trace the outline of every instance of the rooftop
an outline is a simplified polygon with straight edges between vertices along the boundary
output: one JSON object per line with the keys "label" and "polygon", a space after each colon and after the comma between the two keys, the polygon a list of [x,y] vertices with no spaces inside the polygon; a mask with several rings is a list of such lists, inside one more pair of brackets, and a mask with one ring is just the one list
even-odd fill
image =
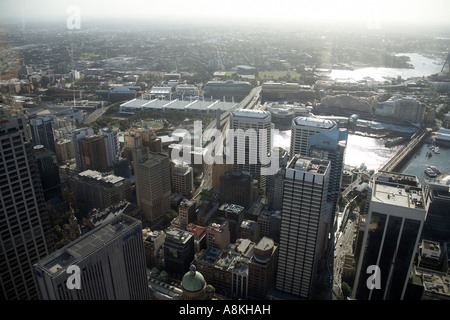
{"label": "rooftop", "polygon": [[239,109],[232,112],[232,116],[239,117],[257,118],[264,119],[270,116],[271,115],[270,112],[261,110],[251,109]]}
{"label": "rooftop", "polygon": [[113,175],[111,174],[103,174],[97,171],[93,170],[85,170],[87,171],[80,172],[78,176],[83,177],[101,182],[108,184],[117,185],[127,179],[122,177]]}
{"label": "rooftop", "polygon": [[168,239],[172,239],[172,240],[184,243],[185,243],[194,235],[190,232],[186,231],[176,228],[173,228],[169,227],[166,232],[166,240]]}
{"label": "rooftop", "polygon": [[218,109],[226,111],[226,110],[230,110],[237,104],[232,102],[225,102],[217,100],[212,101],[210,100],[202,100],[198,99],[190,101],[191,100],[181,100],[177,99],[171,100],[164,100],[156,99],[150,100],[135,98],[124,103],[120,105],[120,110],[123,112],[134,112],[142,110],[150,109],[155,110],[172,110],[195,111],[202,111],[206,112],[210,111],[215,111]]}
{"label": "rooftop", "polygon": [[418,181],[417,177],[407,175],[383,172],[379,172],[375,180],[375,185],[373,189],[372,200],[375,201],[403,207],[411,208],[424,209],[424,202],[423,191]]}
{"label": "rooftop", "polygon": [[325,160],[303,157],[296,155],[296,157],[292,159],[288,166],[291,170],[292,169],[313,173],[324,174],[329,166],[330,162],[326,160]]}
{"label": "rooftop", "polygon": [[39,261],[36,265],[37,268],[43,272],[55,277],[64,272],[67,266],[74,264],[83,259],[95,251],[100,249],[114,239],[123,235],[124,235],[134,229],[140,232],[141,230],[139,221],[129,216],[122,214],[99,226],[87,233],[74,240],[64,247],[56,251]]}
{"label": "rooftop", "polygon": [[416,275],[421,276],[425,293],[429,293],[430,294],[446,296],[447,300],[450,295],[450,278],[449,276],[439,272],[435,272],[430,270],[424,270],[416,267],[415,271]]}
{"label": "rooftop", "polygon": [[332,120],[319,118],[315,117],[297,117],[293,119],[293,123],[298,126],[307,126],[316,128],[327,129],[331,129],[336,127],[337,123],[336,122]]}
{"label": "rooftop", "polygon": [[236,214],[243,212],[244,208],[244,207],[240,205],[224,203],[219,208],[219,210],[228,212]]}

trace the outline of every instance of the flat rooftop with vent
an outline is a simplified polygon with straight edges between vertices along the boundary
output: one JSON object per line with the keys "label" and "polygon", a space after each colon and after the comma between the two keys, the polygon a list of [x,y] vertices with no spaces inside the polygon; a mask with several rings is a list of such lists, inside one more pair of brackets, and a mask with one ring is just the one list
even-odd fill
{"label": "flat rooftop with vent", "polygon": [[372,201],[408,208],[417,209],[424,209],[424,195],[423,190],[417,177],[403,174],[379,171],[375,178],[372,197]]}
{"label": "flat rooftop with vent", "polygon": [[89,232],[74,240],[64,247],[58,250],[39,261],[36,265],[36,269],[53,277],[55,277],[64,272],[65,273],[68,266],[76,263],[94,252],[110,241],[127,233],[141,225],[139,221],[131,217],[122,214],[112,219],[107,223],[102,224]]}

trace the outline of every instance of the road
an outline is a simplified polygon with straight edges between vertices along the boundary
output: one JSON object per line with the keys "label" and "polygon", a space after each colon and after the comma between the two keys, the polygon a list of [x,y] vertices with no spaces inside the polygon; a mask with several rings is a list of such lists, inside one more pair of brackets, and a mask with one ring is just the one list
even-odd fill
{"label": "road", "polygon": [[84,122],[85,124],[89,124],[95,121],[103,115],[109,108],[109,106],[107,106],[95,110],[86,118]]}
{"label": "road", "polygon": [[[202,128],[202,146],[205,147],[211,142],[211,134],[215,133],[207,130],[217,129],[221,130],[223,134],[229,126],[228,122],[230,118],[229,116],[231,111],[243,108],[243,109],[252,108],[257,104],[259,100],[262,88],[263,87],[259,86],[252,89],[249,95],[245,97],[242,101],[236,104],[233,108],[222,113],[220,117],[220,128],[217,128],[216,123],[217,123],[215,118],[206,128]],[[195,193],[194,197],[201,192],[202,189],[209,189],[211,186],[212,165],[206,165],[203,178],[201,184]]]}
{"label": "road", "polygon": [[[224,129],[226,123],[229,119],[230,112],[239,109],[244,108],[244,109],[253,107],[257,103],[259,99],[262,88],[261,86],[252,89],[249,95],[245,97],[242,101],[236,104],[233,108],[222,113],[220,117],[220,123],[221,129]],[[211,136],[207,134],[205,134],[206,130],[218,128],[216,126],[216,120],[213,120],[204,130],[202,127],[203,133],[203,147],[206,147],[207,144],[209,144]]]}
{"label": "road", "polygon": [[[330,265],[333,260],[333,288],[332,290],[335,297],[342,295],[341,286],[341,276],[343,269],[345,257],[346,254],[353,254],[353,244],[356,228],[356,223],[348,218],[350,204],[356,197],[348,202],[342,214],[342,221],[340,227],[338,224],[334,248],[334,257],[331,261],[331,255],[329,258],[330,261],[328,265]],[[329,271],[331,275],[331,270],[329,270]]]}

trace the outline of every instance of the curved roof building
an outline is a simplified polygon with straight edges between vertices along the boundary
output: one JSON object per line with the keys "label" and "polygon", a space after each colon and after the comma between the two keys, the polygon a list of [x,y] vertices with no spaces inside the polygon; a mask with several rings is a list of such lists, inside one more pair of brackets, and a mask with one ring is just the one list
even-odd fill
{"label": "curved roof building", "polygon": [[[208,294],[211,290],[207,285],[205,280],[203,276],[200,272],[196,271],[196,267],[192,264],[189,271],[183,276],[181,283],[182,288],[183,292],[181,298],[184,300],[204,300],[208,299],[209,295]],[[209,289],[207,293],[207,288]]]}

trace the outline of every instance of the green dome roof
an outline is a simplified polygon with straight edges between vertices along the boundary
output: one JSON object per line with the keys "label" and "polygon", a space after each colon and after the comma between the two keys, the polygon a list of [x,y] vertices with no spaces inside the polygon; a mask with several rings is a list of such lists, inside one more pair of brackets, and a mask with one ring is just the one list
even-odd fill
{"label": "green dome roof", "polygon": [[183,289],[189,292],[196,292],[200,291],[205,287],[206,283],[205,279],[201,273],[196,271],[196,269],[194,265],[192,265],[189,272],[188,272],[183,276],[181,284]]}

